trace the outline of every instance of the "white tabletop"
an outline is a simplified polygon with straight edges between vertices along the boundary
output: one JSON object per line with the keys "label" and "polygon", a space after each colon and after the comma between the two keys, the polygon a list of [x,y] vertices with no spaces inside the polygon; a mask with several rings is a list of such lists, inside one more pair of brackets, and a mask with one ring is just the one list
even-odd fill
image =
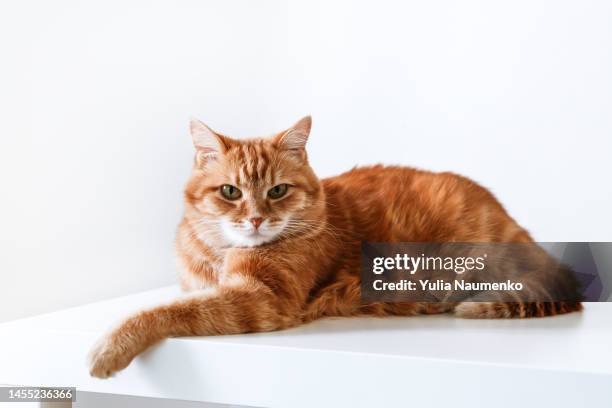
{"label": "white tabletop", "polygon": [[448,315],[387,318],[347,318],[327,319],[281,332],[225,336],[168,339],[136,359],[127,369],[109,380],[89,378],[85,364],[86,353],[97,337],[129,312],[170,300],[180,294],[177,287],[159,289],[0,325],[0,384],[76,386],[79,390],[259,406],[342,406],[349,403],[354,406],[394,405],[409,401],[452,403],[459,406],[495,398],[498,406],[511,406],[523,400],[527,392],[534,403],[541,395],[544,406],[567,406],[603,397],[612,385],[612,304],[587,304],[584,312],[548,318],[519,320],[463,320]]}

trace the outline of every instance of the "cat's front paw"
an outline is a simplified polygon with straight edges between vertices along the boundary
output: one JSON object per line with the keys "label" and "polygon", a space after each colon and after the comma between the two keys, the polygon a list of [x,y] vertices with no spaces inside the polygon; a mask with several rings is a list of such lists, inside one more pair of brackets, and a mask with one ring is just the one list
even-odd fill
{"label": "cat's front paw", "polygon": [[110,335],[102,338],[92,349],[88,357],[89,363],[89,371],[91,376],[101,378],[107,378],[111,376],[116,372],[121,370],[128,366],[134,356],[128,352]]}

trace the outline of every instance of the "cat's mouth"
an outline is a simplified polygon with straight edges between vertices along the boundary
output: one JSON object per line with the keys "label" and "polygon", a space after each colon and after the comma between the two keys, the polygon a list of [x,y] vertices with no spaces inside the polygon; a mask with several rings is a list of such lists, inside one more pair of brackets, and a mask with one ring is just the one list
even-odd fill
{"label": "cat's mouth", "polygon": [[266,229],[258,228],[246,228],[242,226],[233,225],[229,223],[222,224],[222,231],[225,238],[232,246],[243,247],[252,247],[261,245],[273,240],[275,235],[273,232]]}

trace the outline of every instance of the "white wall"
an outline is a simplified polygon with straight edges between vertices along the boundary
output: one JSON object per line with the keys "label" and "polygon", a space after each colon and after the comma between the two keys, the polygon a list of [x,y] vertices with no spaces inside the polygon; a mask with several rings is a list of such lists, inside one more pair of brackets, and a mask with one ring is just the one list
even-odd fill
{"label": "white wall", "polygon": [[0,5],[0,144],[0,321],[168,284],[174,281],[172,241],[181,210],[181,188],[190,168],[191,144],[185,128],[190,114],[199,117],[216,129],[238,136],[266,134],[282,129],[306,113],[314,115],[314,128],[310,146],[311,161],[321,176],[333,175],[357,164],[388,162],[463,173],[491,188],[518,219],[540,240],[611,240],[612,117],[612,3],[605,1],[359,1],[107,1],[101,2],[25,0]]}

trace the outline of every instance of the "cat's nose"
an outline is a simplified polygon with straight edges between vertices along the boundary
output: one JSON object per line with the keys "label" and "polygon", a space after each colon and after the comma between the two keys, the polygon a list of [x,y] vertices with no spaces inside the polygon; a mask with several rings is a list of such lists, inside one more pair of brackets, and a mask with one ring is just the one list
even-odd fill
{"label": "cat's nose", "polygon": [[252,217],[254,218],[250,218],[249,222],[250,221],[253,225],[256,229],[260,226],[263,221],[263,218],[261,217]]}

